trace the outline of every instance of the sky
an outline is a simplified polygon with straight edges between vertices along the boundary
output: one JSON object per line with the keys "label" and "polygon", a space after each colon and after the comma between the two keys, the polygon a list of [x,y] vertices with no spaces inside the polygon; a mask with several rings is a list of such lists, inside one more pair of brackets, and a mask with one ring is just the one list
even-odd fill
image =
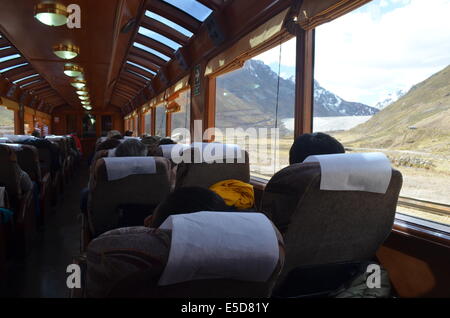
{"label": "sky", "polygon": [[[356,10],[333,21],[320,26],[316,30],[315,78],[321,86],[349,101],[360,102],[372,106],[386,98],[388,94],[401,90],[407,91],[414,85],[426,79],[450,64],[450,0],[375,0]],[[295,66],[295,38],[282,46],[281,76],[288,78],[294,74]],[[279,47],[255,57],[272,67],[273,71],[278,72]]]}

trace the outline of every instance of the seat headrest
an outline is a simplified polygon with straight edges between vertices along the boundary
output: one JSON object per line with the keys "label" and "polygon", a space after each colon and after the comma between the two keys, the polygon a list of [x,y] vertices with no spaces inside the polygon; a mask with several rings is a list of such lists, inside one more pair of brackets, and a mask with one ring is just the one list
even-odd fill
{"label": "seat headrest", "polygon": [[240,146],[233,144],[229,144],[215,143],[217,142],[210,143],[194,142],[190,148],[198,150],[201,154],[201,162],[211,163],[214,162],[221,162],[231,160],[238,160],[238,162],[245,163],[245,155],[244,151]]}
{"label": "seat headrest", "polygon": [[23,145],[21,144],[9,143],[5,143],[4,145],[13,149],[17,151],[18,150],[19,150],[23,149]]}
{"label": "seat headrest", "polygon": [[3,137],[5,137],[10,140],[10,141],[14,143],[19,143],[28,140],[33,139],[37,139],[33,136],[23,135],[6,135]]}
{"label": "seat headrest", "polygon": [[390,182],[392,172],[391,163],[384,153],[374,152],[376,153],[361,153],[324,155],[310,156],[304,160],[304,163],[313,162],[319,162],[321,170],[321,179],[320,190],[347,191],[362,191],[380,193],[384,194],[387,190]]}
{"label": "seat headrest", "polygon": [[112,148],[114,149],[109,149],[108,152],[108,157],[116,157],[116,149],[118,148]]}
{"label": "seat headrest", "polygon": [[279,259],[279,253],[278,240],[273,225],[265,215],[258,213],[210,212],[199,212],[190,214],[172,215],[159,227],[163,230],[172,229],[172,238],[168,261],[159,281],[159,285],[164,286],[188,281],[204,279],[233,279],[243,281],[264,282],[269,279],[276,267]]}
{"label": "seat headrest", "polygon": [[9,138],[5,137],[0,137],[0,143],[12,143],[12,142]]}
{"label": "seat headrest", "polygon": [[101,159],[103,159],[105,163],[108,181],[119,180],[131,175],[140,174],[156,174],[156,163],[155,158],[151,157],[106,157]]}
{"label": "seat headrest", "polygon": [[180,144],[169,144],[167,145],[161,145],[159,146],[161,149],[164,157],[168,159],[176,158],[181,156],[184,150],[189,149],[190,149],[190,145]]}

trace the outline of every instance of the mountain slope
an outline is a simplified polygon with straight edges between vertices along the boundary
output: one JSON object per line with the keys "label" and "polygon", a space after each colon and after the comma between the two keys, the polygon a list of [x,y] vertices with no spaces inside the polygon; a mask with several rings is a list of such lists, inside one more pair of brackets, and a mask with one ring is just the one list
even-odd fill
{"label": "mountain slope", "polygon": [[424,81],[416,85],[404,96],[375,115],[368,121],[348,131],[336,135],[347,145],[359,147],[380,148],[391,148],[445,154],[450,155],[450,65]]}
{"label": "mountain slope", "polygon": [[[253,118],[252,122],[270,122],[275,117],[275,108],[277,101],[277,88],[279,79],[279,91],[278,98],[279,108],[278,118],[281,119],[294,117],[295,82],[291,79],[278,78],[278,75],[268,66],[261,61],[257,60],[250,60],[245,63],[244,67],[238,70],[222,76],[217,79],[217,103],[218,117],[222,116],[222,110],[234,125],[241,123],[245,124],[242,115],[246,118],[252,114],[257,116]],[[315,94],[314,109],[314,115],[318,117],[341,116],[363,116],[372,115],[378,112],[378,109],[363,104],[350,102],[346,101],[329,91],[321,87],[316,80],[314,86]],[[250,114],[242,114],[242,112],[236,112],[239,109],[251,110]],[[233,116],[232,109],[235,113]]]}

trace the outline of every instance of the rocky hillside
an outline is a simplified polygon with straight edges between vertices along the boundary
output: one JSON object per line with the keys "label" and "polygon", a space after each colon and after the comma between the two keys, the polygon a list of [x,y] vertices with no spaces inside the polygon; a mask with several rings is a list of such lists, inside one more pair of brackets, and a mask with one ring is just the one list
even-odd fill
{"label": "rocky hillside", "polygon": [[[220,77],[217,81],[217,113],[218,123],[226,127],[234,127],[238,126],[245,127],[273,126],[275,121],[275,112],[277,96],[278,75],[268,66],[257,60],[248,60],[243,68]],[[366,116],[378,113],[378,109],[360,103],[348,102],[322,87],[316,80],[314,84],[315,95],[314,108],[314,115],[318,117],[343,116]],[[294,117],[295,82],[291,79],[286,79],[279,77],[279,103],[278,118],[280,123],[281,119]]]}

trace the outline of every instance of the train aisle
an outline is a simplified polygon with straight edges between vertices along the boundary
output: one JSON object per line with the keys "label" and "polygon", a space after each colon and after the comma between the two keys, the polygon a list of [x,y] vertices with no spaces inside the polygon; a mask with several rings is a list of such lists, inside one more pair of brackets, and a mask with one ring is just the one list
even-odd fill
{"label": "train aisle", "polygon": [[75,176],[65,185],[64,192],[56,207],[52,212],[47,220],[45,231],[38,232],[33,249],[24,261],[20,262],[16,262],[12,265],[5,294],[9,297],[51,297],[64,298],[69,296],[69,291],[66,286],[66,281],[67,277],[66,270],[67,266],[72,263],[73,257],[79,254],[80,248],[80,221],[78,218],[80,211],[79,206],[81,189],[86,186],[88,179],[88,168],[84,162],[75,170]]}

